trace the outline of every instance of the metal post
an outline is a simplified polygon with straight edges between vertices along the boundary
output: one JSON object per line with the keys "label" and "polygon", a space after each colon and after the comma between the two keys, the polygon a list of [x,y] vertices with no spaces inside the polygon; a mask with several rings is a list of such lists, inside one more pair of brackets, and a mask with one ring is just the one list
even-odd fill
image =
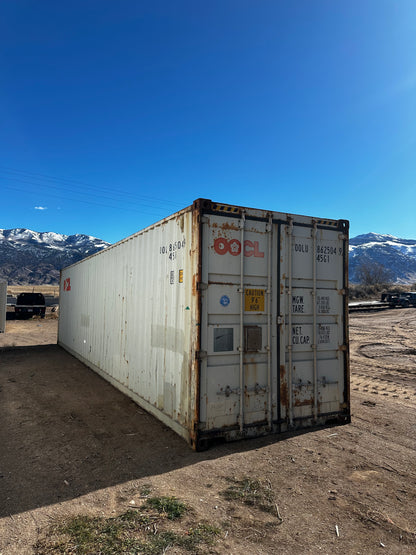
{"label": "metal post", "polygon": [[293,222],[292,218],[288,218],[289,224],[287,227],[288,243],[288,317],[288,356],[289,360],[288,377],[289,408],[289,423],[292,428],[293,425],[293,388],[292,383],[293,379],[292,356],[292,302],[291,304],[292,296],[292,248],[293,226]]}
{"label": "metal post", "polygon": [[268,225],[268,266],[267,289],[267,357],[268,379],[268,425],[271,430],[272,426],[272,377],[271,344],[271,291],[272,287],[271,283],[272,263],[272,254],[273,222],[272,215],[270,215]]}
{"label": "metal post", "polygon": [[239,353],[239,370],[240,392],[240,405],[239,422],[240,432],[243,432],[244,426],[244,351],[244,297],[244,242],[245,220],[245,212],[243,211],[241,216],[240,225],[240,240],[241,244],[240,263],[240,286],[239,290],[240,294],[240,330]]}
{"label": "metal post", "polygon": [[318,389],[317,366],[317,316],[316,293],[316,284],[317,278],[316,273],[317,239],[317,225],[315,219],[313,222],[312,236],[313,240],[313,252],[312,254],[313,258],[312,262],[313,274],[312,301],[313,319],[313,339],[312,343],[313,357],[313,373],[314,395],[314,399],[313,416],[316,421],[317,419],[318,407],[317,403],[318,399]]}

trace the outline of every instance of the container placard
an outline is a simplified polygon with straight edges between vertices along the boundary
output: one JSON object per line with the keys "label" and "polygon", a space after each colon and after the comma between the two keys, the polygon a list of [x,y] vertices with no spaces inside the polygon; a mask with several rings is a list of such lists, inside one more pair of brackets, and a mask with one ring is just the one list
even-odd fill
{"label": "container placard", "polygon": [[264,301],[265,293],[265,289],[250,289],[245,289],[245,312],[264,312],[265,308],[265,299]]}

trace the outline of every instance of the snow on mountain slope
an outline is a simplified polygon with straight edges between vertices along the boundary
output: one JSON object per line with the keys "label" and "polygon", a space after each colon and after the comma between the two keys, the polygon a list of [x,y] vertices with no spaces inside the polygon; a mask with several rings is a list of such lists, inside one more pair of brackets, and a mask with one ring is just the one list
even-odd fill
{"label": "snow on mountain slope", "polygon": [[94,237],[79,234],[67,236],[53,232],[39,232],[22,228],[14,229],[0,229],[0,278],[6,279],[10,285],[25,284],[55,284],[59,282],[59,273],[60,269],[95,253],[106,247],[110,244]]}
{"label": "snow on mountain slope", "polygon": [[416,282],[416,240],[402,239],[387,234],[383,235],[374,233],[369,233],[350,238],[349,259],[349,273],[351,283],[357,283],[356,272],[358,267],[363,263],[375,263],[383,265],[391,274],[393,282],[407,284]]}
{"label": "snow on mountain slope", "polygon": [[[81,234],[67,236],[53,232],[39,232],[22,228],[14,229],[0,229],[0,278],[6,279],[9,284],[58,284],[60,269],[109,246],[109,244],[97,238]],[[357,283],[356,272],[361,263],[375,263],[382,264],[392,274],[392,281],[399,283],[416,283],[416,240],[402,239],[386,234],[369,233],[351,238],[349,250],[349,274],[351,283]]]}

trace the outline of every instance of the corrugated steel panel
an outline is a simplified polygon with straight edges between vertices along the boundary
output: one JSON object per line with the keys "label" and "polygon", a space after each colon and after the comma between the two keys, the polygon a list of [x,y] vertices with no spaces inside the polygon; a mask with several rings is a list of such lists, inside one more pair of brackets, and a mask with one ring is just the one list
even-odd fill
{"label": "corrugated steel panel", "polygon": [[324,423],[331,419],[349,422],[349,373],[347,323],[347,283],[348,225],[345,221],[323,220],[214,203],[200,199],[188,208],[77,264],[63,270],[61,278],[59,343],[183,436],[196,448],[214,436],[236,439]]}

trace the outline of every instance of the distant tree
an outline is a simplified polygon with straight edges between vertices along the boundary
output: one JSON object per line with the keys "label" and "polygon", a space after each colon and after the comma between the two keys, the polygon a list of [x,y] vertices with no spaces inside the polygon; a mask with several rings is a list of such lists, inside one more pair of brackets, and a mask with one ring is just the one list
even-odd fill
{"label": "distant tree", "polygon": [[392,279],[392,275],[391,271],[386,268],[381,264],[375,262],[367,261],[363,261],[357,268],[356,272],[356,276],[359,282],[363,285],[369,286],[372,285],[387,285],[391,283]]}

